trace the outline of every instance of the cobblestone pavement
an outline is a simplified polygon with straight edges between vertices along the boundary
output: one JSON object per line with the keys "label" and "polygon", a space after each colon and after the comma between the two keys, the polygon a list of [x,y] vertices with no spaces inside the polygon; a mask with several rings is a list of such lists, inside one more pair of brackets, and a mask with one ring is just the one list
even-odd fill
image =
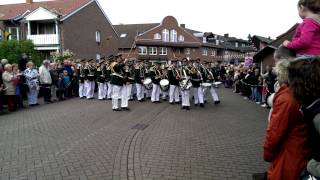
{"label": "cobblestone pavement", "polygon": [[268,111],[223,88],[219,92],[223,103],[217,106],[209,102],[205,108],[193,107],[191,111],[182,111],[178,105],[170,105],[166,102],[159,104],[130,102],[131,112],[111,112],[111,102],[92,100],[73,99],[57,103],[30,108],[6,115],[0,116],[0,180],[11,179],[18,180],[23,179],[38,180],[81,179],[145,180],[168,179],[194,180],[211,179],[251,179],[251,173],[262,172],[267,168],[267,164],[262,161],[262,146]]}

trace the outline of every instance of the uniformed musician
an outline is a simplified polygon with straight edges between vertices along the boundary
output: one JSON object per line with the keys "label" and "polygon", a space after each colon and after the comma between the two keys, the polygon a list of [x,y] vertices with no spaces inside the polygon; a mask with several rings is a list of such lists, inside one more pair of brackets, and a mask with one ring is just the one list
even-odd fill
{"label": "uniformed musician", "polygon": [[157,61],[159,62],[156,62],[155,66],[154,66],[150,69],[150,73],[152,81],[153,86],[152,87],[151,102],[154,103],[160,103],[160,82],[162,77],[161,68],[161,62]]}

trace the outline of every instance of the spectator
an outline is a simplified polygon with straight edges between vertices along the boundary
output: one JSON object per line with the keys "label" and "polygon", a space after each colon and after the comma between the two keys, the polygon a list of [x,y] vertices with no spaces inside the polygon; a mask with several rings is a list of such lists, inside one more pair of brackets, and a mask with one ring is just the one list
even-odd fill
{"label": "spectator", "polygon": [[17,76],[18,79],[16,85],[16,100],[17,104],[19,107],[20,108],[24,108],[23,102],[23,98],[21,92],[21,83],[22,85],[21,79],[21,75],[22,75],[19,69],[18,68],[18,64],[12,64],[13,73],[16,77]]}
{"label": "spectator", "polygon": [[271,163],[271,164],[268,170],[268,180],[297,180],[302,172],[306,167],[307,163],[310,158],[311,149],[308,145],[308,129],[306,124],[303,119],[300,110],[300,104],[296,101],[288,84],[288,67],[289,63],[287,60],[278,61],[276,68],[277,70],[278,80],[280,84],[280,90],[277,92],[273,101],[273,109],[267,129],[264,145],[264,160]]}
{"label": "spectator", "polygon": [[7,63],[8,65],[8,60],[6,59],[2,59],[1,62],[3,69]]}
{"label": "spectator", "polygon": [[18,68],[22,71],[24,71],[26,69],[26,65],[28,61],[28,55],[27,57],[26,53],[23,53],[19,61],[18,62]]}
{"label": "spectator", "polygon": [[24,72],[24,76],[26,77],[26,82],[28,86],[28,102],[30,107],[36,106],[39,105],[38,102],[39,83],[38,78],[39,78],[39,74],[37,70],[33,68],[34,66],[35,65],[31,62],[28,62],[27,64],[27,68]]}
{"label": "spectator", "polygon": [[51,98],[51,93],[52,79],[49,70],[50,62],[49,60],[45,60],[44,59],[43,64],[39,69],[40,81],[40,83],[44,98],[44,102],[47,104],[52,103]]}
{"label": "spectator", "polygon": [[10,64],[6,64],[5,66],[5,70],[3,74],[2,73],[2,77],[5,89],[4,93],[5,93],[6,98],[8,107],[8,111],[11,112],[15,111],[17,107],[16,108],[15,86],[17,82],[17,78],[14,74],[12,70],[12,65]]}
{"label": "spectator", "polygon": [[52,81],[51,91],[52,101],[56,101],[58,100],[57,95],[57,89],[59,88],[58,84],[59,80],[59,72],[57,68],[57,64],[55,63],[51,63],[50,66],[50,74]]}
{"label": "spectator", "polygon": [[62,84],[64,91],[64,97],[66,98],[70,97],[70,93],[71,83],[72,83],[69,75],[67,70],[64,70],[62,76]]}
{"label": "spectator", "polygon": [[251,90],[253,100],[258,104],[262,103],[261,102],[261,100],[262,94],[261,96],[262,84],[262,80],[259,69],[255,67],[254,72],[251,77],[251,81],[252,85]]}
{"label": "spectator", "polygon": [[307,167],[308,172],[306,174],[306,178],[304,179],[309,179],[308,175],[316,176],[320,180],[320,72],[320,57],[316,58],[307,58],[298,60],[291,63],[289,67],[289,82],[291,87],[293,91],[294,96],[302,105],[302,111],[306,122],[310,128],[310,140],[312,147],[312,160],[309,161]]}
{"label": "spectator", "polygon": [[264,81],[266,90],[266,94],[265,94],[263,103],[265,103],[261,106],[264,107],[268,107],[267,100],[270,95],[275,92],[274,87],[274,86],[276,82],[276,76],[273,71],[271,66],[267,66],[267,71],[263,76]]}
{"label": "spectator", "polygon": [[4,86],[2,78],[3,70],[4,72],[2,64],[0,62],[0,112],[1,114],[3,110],[4,98]]}

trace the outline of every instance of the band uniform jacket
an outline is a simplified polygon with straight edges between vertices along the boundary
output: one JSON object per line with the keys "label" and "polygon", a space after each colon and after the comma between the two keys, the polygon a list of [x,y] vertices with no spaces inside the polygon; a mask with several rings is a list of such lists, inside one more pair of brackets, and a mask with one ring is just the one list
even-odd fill
{"label": "band uniform jacket", "polygon": [[123,73],[123,66],[125,65],[121,64],[118,64],[118,63],[114,65],[113,68],[114,72],[111,75],[111,79],[110,83],[114,85],[121,86],[125,85],[124,84],[124,79],[122,71]]}
{"label": "band uniform jacket", "polygon": [[[173,69],[169,69],[168,72],[168,78],[170,85],[173,85],[178,86],[179,84],[179,79],[176,78],[179,78],[178,76],[182,76],[179,71],[178,68],[171,68]],[[183,77],[180,77],[181,78]]]}
{"label": "band uniform jacket", "polygon": [[161,70],[160,70],[156,68],[152,68],[151,72],[150,70],[150,74],[152,81],[152,83],[158,85],[160,84],[161,78],[159,77],[161,74]]}

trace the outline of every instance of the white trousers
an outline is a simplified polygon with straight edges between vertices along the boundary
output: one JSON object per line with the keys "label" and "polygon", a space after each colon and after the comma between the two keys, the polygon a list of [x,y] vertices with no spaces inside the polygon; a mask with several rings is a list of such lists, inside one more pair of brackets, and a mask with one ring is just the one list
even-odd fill
{"label": "white trousers", "polygon": [[180,101],[179,94],[179,87],[175,85],[170,85],[169,94],[169,102],[172,103],[174,102],[172,101],[178,102]]}
{"label": "white trousers", "polygon": [[117,109],[119,108],[119,104],[117,103],[119,103],[119,99],[118,99],[121,93],[121,88],[122,90],[121,86],[112,85],[112,109]]}
{"label": "white trousers", "polygon": [[197,87],[199,88],[193,88],[194,100],[194,104],[200,104],[198,103],[203,104],[204,102],[204,97],[203,99],[204,95],[203,92],[202,87]]}
{"label": "white trousers", "polygon": [[168,92],[166,91],[161,90],[161,87],[160,90],[162,97],[163,100],[167,100],[166,99],[168,95]]}
{"label": "white trousers", "polygon": [[28,103],[29,105],[33,105],[38,103],[38,96],[39,90],[38,92],[38,87],[33,87],[29,86],[29,90],[27,94],[28,98]]}
{"label": "white trousers", "polygon": [[132,99],[132,84],[128,84],[124,86],[126,86],[127,93],[126,91],[128,101],[130,99]]}
{"label": "white trousers", "polygon": [[[123,87],[122,85],[121,92],[121,107],[124,108],[128,107],[128,99],[129,101],[128,94],[128,85],[124,85]],[[131,87],[132,89],[132,86]]]}
{"label": "white trousers", "polygon": [[109,99],[113,98],[111,97],[112,95],[112,84],[109,82],[107,82],[107,98]]}
{"label": "white trousers", "polygon": [[220,101],[219,98],[218,94],[217,93],[215,88],[213,87],[211,87],[210,90],[210,92],[214,102]]}
{"label": "white trousers", "polygon": [[95,82],[93,81],[85,81],[86,95],[87,99],[95,97],[94,96]]}
{"label": "white trousers", "polygon": [[160,86],[156,84],[153,84],[152,92],[151,96],[151,100],[152,102],[159,101],[160,95]]}
{"label": "white trousers", "polygon": [[183,90],[185,91],[181,91],[182,102],[182,106],[186,106],[190,107],[190,91],[188,90]]}
{"label": "white trousers", "polygon": [[79,97],[81,98],[86,96],[86,88],[85,83],[79,83]]}
{"label": "white trousers", "polygon": [[101,100],[105,98],[106,98],[107,92],[107,84],[105,83],[98,83],[98,99]]}
{"label": "white trousers", "polygon": [[144,86],[141,84],[136,83],[137,97],[138,100],[142,100],[144,97]]}

